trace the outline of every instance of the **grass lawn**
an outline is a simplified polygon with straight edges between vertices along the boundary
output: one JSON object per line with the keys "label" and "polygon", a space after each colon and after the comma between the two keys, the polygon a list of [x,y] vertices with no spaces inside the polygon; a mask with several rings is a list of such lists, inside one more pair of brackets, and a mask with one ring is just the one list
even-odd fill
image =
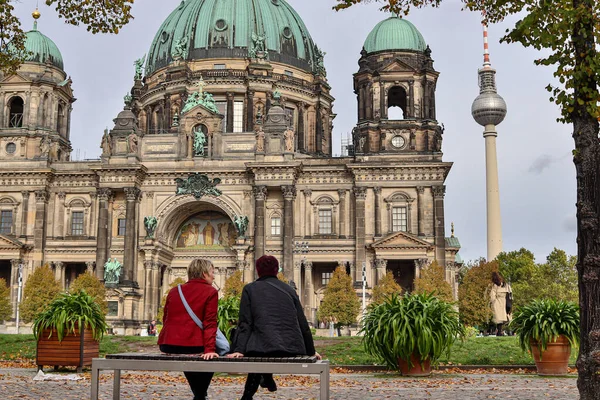
{"label": "grass lawn", "polygon": [[[450,358],[442,357],[439,363],[453,365],[511,365],[534,364],[533,360],[530,355],[521,351],[516,337],[475,337],[466,339],[464,343],[458,342],[452,349]],[[371,365],[380,363],[364,352],[360,337],[337,337],[333,338],[315,337],[315,345],[318,352],[326,358],[330,360],[332,365]],[[123,336],[107,336],[102,339],[100,346],[100,355],[122,352],[153,351],[158,351],[155,337]],[[20,335],[0,334],[0,360],[35,359],[36,349],[36,343],[33,335]],[[573,350],[570,363],[574,364],[578,353]]]}

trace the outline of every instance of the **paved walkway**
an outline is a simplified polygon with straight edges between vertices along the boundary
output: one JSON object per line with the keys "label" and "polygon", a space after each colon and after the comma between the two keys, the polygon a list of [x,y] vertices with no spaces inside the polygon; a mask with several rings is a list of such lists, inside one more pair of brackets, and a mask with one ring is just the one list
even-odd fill
{"label": "paved walkway", "polygon": [[[331,399],[358,400],[376,399],[451,400],[507,399],[518,399],[575,400],[579,398],[576,385],[576,375],[559,378],[544,378],[531,374],[459,374],[436,372],[432,377],[417,379],[405,378],[392,374],[341,374],[335,373],[331,375]],[[73,399],[90,399],[90,372],[81,374],[85,379],[78,381],[33,381],[36,371],[32,369],[0,369],[0,391],[2,399],[68,400]],[[192,399],[191,393],[181,373],[153,372],[122,373],[121,399]],[[275,377],[280,389],[272,394],[261,388],[254,399],[318,399],[318,383],[316,378],[306,376],[288,377]],[[208,393],[211,400],[232,400],[240,398],[245,376],[216,376]],[[100,399],[112,399],[112,372],[101,372]]]}

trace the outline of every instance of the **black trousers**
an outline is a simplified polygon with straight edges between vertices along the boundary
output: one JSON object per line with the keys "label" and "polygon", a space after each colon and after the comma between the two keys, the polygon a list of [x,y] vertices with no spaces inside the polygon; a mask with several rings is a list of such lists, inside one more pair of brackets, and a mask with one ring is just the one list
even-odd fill
{"label": "black trousers", "polygon": [[[207,392],[213,376],[214,372],[191,372],[183,371],[194,396],[194,400],[204,400],[207,396]],[[204,353],[204,347],[166,345],[164,344],[159,346],[161,352],[173,354],[193,354]]]}
{"label": "black trousers", "polygon": [[[257,391],[260,385],[261,377],[263,378],[265,383],[267,383],[273,380],[273,374],[249,373],[245,385],[242,400],[248,400],[252,399],[254,395]],[[281,352],[265,353],[256,353],[250,352],[244,355],[250,357],[287,357],[296,356],[293,354]]]}

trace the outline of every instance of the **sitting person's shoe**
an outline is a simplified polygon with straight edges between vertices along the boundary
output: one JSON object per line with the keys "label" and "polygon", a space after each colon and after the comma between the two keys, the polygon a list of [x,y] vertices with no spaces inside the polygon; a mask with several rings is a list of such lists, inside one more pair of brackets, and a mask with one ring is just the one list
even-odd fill
{"label": "sitting person's shoe", "polygon": [[268,390],[269,392],[273,392],[277,391],[277,387],[276,383],[273,378],[267,379],[264,378],[264,376],[261,376],[260,386],[263,388],[269,389]]}

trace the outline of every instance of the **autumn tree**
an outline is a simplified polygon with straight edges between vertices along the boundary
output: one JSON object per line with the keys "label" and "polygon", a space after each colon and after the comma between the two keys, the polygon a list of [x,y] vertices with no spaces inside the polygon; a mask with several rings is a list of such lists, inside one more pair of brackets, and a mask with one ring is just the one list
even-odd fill
{"label": "autumn tree", "polygon": [[[46,5],[55,7],[58,16],[68,24],[75,25],[84,25],[88,31],[94,34],[99,33],[116,33],[132,19],[131,8],[134,0],[91,1],[69,0],[45,0]],[[16,72],[22,62],[26,59],[25,46],[25,34],[21,26],[21,22],[14,14],[14,4],[17,0],[0,0],[0,70],[6,74],[11,74]]]}
{"label": "autumn tree", "polygon": [[108,311],[108,305],[106,299],[106,289],[103,283],[93,274],[86,271],[85,273],[78,276],[71,284],[69,290],[72,293],[76,293],[80,290],[84,290],[89,295],[94,298],[95,302],[99,305],[102,312],[106,315]]}
{"label": "autumn tree", "polygon": [[360,311],[360,302],[353,288],[352,278],[346,274],[345,267],[338,267],[334,273],[326,287],[323,300],[318,310],[317,316],[319,320],[333,321],[339,333],[341,327],[350,325],[357,322],[357,318]]}
{"label": "autumn tree", "polygon": [[497,255],[496,260],[498,263],[500,273],[507,282],[513,283],[530,279],[535,269],[535,258],[532,252],[524,248],[522,248],[516,251],[502,252]]}
{"label": "autumn tree", "polygon": [[463,279],[463,283],[459,287],[459,298],[458,302],[461,321],[466,325],[471,326],[486,327],[492,316],[492,311],[490,305],[489,293],[492,283],[491,278],[492,272],[498,271],[498,264],[495,262],[482,262],[479,264],[471,267],[466,273]]}
{"label": "autumn tree", "polygon": [[169,285],[169,289],[162,298],[156,319],[159,321],[163,322],[164,313],[164,309],[166,302],[167,296],[170,290],[180,284],[182,284],[186,283],[186,280],[180,277],[178,277]]}
{"label": "autumn tree", "polygon": [[[561,113],[560,122],[572,124],[574,142],[573,159],[576,169],[577,193],[577,264],[581,325],[581,336],[579,356],[577,361],[578,385],[581,400],[600,399],[600,380],[598,376],[600,365],[600,311],[596,301],[600,296],[600,243],[597,239],[600,234],[600,175],[599,106],[600,58],[598,52],[598,44],[600,37],[600,2],[595,0],[461,0],[467,9],[483,13],[484,23],[497,23],[512,15],[516,15],[520,18],[512,29],[508,29],[501,42],[517,43],[543,52],[534,61],[535,65],[552,66],[557,83],[545,86],[551,95],[550,100],[559,106]],[[382,5],[383,9],[405,15],[411,8],[438,7],[444,0],[374,0]],[[340,10],[369,0],[338,0],[334,8]]]}
{"label": "autumn tree", "polygon": [[395,293],[399,295],[402,291],[402,288],[400,286],[395,280],[392,272],[388,271],[384,277],[380,281],[377,285],[373,287],[372,293],[371,304],[380,304],[384,302],[385,298]]}
{"label": "autumn tree", "polygon": [[6,282],[3,278],[0,278],[0,321],[4,321],[11,317],[12,313],[12,308],[10,300],[10,289]]}
{"label": "autumn tree", "polygon": [[36,268],[32,274],[28,277],[23,290],[23,299],[20,308],[20,314],[23,321],[28,322],[32,321],[36,315],[43,311],[46,306],[62,291],[60,284],[55,278],[54,274],[51,268],[47,264]]}
{"label": "autumn tree", "polygon": [[444,267],[439,265],[435,259],[433,262],[421,270],[420,277],[415,279],[415,293],[430,293],[439,299],[448,302],[454,302],[453,290],[450,284],[446,280],[446,272]]}
{"label": "autumn tree", "polygon": [[223,291],[223,297],[225,298],[234,297],[241,298],[241,296],[244,285],[242,278],[243,278],[243,271],[237,270],[225,280]]}

